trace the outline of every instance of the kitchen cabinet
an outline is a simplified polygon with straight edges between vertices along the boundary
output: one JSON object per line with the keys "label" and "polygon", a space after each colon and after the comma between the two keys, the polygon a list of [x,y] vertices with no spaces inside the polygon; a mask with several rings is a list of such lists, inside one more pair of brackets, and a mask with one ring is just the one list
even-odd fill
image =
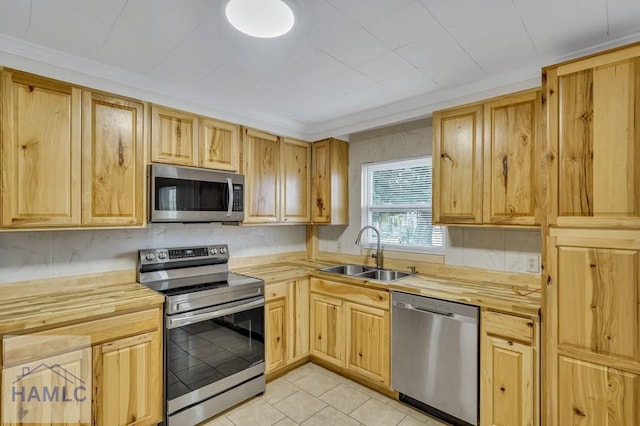
{"label": "kitchen cabinet", "polygon": [[481,426],[507,425],[514,426],[530,426],[539,424],[538,379],[538,329],[537,320],[484,310],[481,316],[481,346],[480,363],[481,367],[480,412]]}
{"label": "kitchen cabinet", "polygon": [[286,343],[287,334],[286,330],[287,320],[286,291],[287,286],[286,282],[274,285],[270,285],[266,290],[267,296],[265,306],[265,340],[266,338],[265,353],[266,357],[265,364],[265,372],[269,373],[276,369],[285,365],[287,361],[287,348]]}
{"label": "kitchen cabinet", "polygon": [[640,100],[640,45],[635,45],[544,69],[545,93],[547,101],[548,145],[545,157],[548,163],[550,193],[548,199],[549,218],[550,224],[564,226],[606,227],[640,227],[640,128],[638,124],[638,107]]}
{"label": "kitchen cabinet", "polygon": [[310,336],[312,357],[322,361],[386,389],[390,388],[390,336],[389,293],[385,291],[356,286],[340,282],[311,278]]}
{"label": "kitchen cabinet", "polygon": [[152,118],[151,125],[152,129],[151,146],[151,161],[155,162],[188,166],[196,166],[198,162],[197,144],[198,126],[198,121],[196,116],[188,113],[163,107],[156,105],[152,105]]}
{"label": "kitchen cabinet", "polygon": [[93,348],[95,403],[95,424],[125,426],[132,425],[156,425],[162,415],[162,382],[161,331],[152,332],[121,339],[98,345]]}
{"label": "kitchen cabinet", "polygon": [[27,228],[81,226],[81,90],[76,87],[60,82],[10,70],[3,70],[2,77],[2,227]]}
{"label": "kitchen cabinet", "polygon": [[139,102],[96,92],[84,91],[82,95],[83,121],[82,156],[82,186],[83,200],[82,207],[83,225],[101,226],[116,225],[142,225],[144,221],[145,202],[144,195],[145,174],[144,163],[144,105]]}
{"label": "kitchen cabinet", "polygon": [[144,160],[144,103],[94,91],[85,90],[63,83],[5,69],[3,73],[3,149],[2,226],[6,228],[70,227],[89,226],[141,226],[144,222],[145,211],[144,188],[145,181]]}
{"label": "kitchen cabinet", "polygon": [[281,147],[280,140],[277,136],[251,129],[243,129],[243,172],[245,176],[245,223],[275,223],[280,221],[280,151]]}
{"label": "kitchen cabinet", "polygon": [[348,210],[348,180],[349,150],[348,143],[334,138],[330,138],[313,143],[312,154],[312,214],[311,219],[313,223],[322,224],[344,225],[348,224],[349,217]]}
{"label": "kitchen cabinet", "polygon": [[307,358],[309,354],[309,278],[305,278],[274,284],[269,284],[265,290],[266,298],[265,311],[266,345],[266,365],[265,369],[267,374],[275,372],[300,360]]}
{"label": "kitchen cabinet", "polygon": [[[46,385],[51,393],[63,375],[66,386],[73,384],[79,398],[88,398],[89,404],[80,404],[68,414],[77,419],[71,423],[76,423],[81,410],[90,410],[91,424],[107,426],[142,425],[155,425],[162,420],[163,399],[162,338],[163,317],[161,305],[153,308],[85,321],[72,324],[19,335],[3,336],[3,389],[15,381],[14,375],[22,376],[30,370],[36,374],[30,374],[24,386],[34,385],[43,391]],[[40,414],[45,423],[50,422],[52,413],[59,414],[55,407],[35,404],[35,409],[43,410]]]}
{"label": "kitchen cabinet", "polygon": [[311,184],[311,143],[283,137],[281,147],[281,205],[280,209],[281,215],[281,221],[287,223],[310,223],[311,217],[311,206],[310,202]]}
{"label": "kitchen cabinet", "polygon": [[152,105],[152,128],[151,161],[160,163],[234,171],[239,171],[240,130],[238,125],[156,105]]}
{"label": "kitchen cabinet", "polygon": [[434,223],[447,224],[485,224],[511,226],[535,225],[539,223],[538,215],[537,184],[539,163],[537,159],[537,143],[540,121],[540,92],[536,89],[491,99],[483,102],[434,113],[433,176]]}
{"label": "kitchen cabinet", "polygon": [[548,244],[548,257],[553,260],[547,292],[547,314],[550,323],[545,340],[553,347],[555,356],[547,356],[550,399],[558,402],[549,421],[553,424],[569,424],[579,422],[596,425],[639,424],[640,390],[638,376],[640,369],[640,271],[640,230],[604,230],[592,231],[579,229],[552,229]]}

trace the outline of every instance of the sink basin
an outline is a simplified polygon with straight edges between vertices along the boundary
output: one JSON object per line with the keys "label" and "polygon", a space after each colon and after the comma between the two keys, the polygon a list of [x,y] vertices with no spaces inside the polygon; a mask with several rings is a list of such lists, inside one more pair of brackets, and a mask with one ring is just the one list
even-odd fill
{"label": "sink basin", "polygon": [[409,273],[395,270],[378,269],[371,267],[360,265],[346,264],[348,265],[341,265],[319,269],[320,271],[366,279],[372,279],[382,281],[393,281],[410,275]]}
{"label": "sink basin", "polygon": [[361,265],[355,265],[350,264],[346,265],[342,265],[324,268],[320,269],[320,271],[345,275],[351,276],[355,275],[374,270],[373,268]]}
{"label": "sink basin", "polygon": [[375,269],[377,270],[373,270],[356,275],[361,278],[366,278],[378,280],[383,281],[393,281],[411,275],[405,272],[393,270],[379,270]]}

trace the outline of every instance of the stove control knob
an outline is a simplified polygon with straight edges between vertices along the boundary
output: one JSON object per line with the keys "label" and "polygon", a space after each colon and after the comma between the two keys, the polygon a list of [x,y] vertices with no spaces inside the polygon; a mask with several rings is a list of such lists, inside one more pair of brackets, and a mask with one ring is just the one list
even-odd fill
{"label": "stove control knob", "polygon": [[209,255],[215,256],[217,253],[217,249],[215,248],[211,248],[209,252],[211,254]]}
{"label": "stove control knob", "polygon": [[162,251],[160,252],[158,252],[157,257],[160,259],[165,259],[167,257],[167,253]]}
{"label": "stove control knob", "polygon": [[219,253],[223,255],[226,253],[226,249],[225,247],[221,247],[219,250]]}
{"label": "stove control knob", "polygon": [[155,254],[152,252],[148,252],[145,257],[147,261],[153,261],[155,258]]}

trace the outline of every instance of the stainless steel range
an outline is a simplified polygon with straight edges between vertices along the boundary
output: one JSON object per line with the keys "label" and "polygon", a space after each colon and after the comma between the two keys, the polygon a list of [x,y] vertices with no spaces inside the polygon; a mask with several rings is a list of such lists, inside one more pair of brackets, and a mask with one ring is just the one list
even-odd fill
{"label": "stainless steel range", "polygon": [[232,406],[265,391],[264,364],[264,281],[230,272],[228,268],[228,245],[209,245],[205,246],[139,250],[137,281],[165,295],[165,424],[185,426],[197,424]]}

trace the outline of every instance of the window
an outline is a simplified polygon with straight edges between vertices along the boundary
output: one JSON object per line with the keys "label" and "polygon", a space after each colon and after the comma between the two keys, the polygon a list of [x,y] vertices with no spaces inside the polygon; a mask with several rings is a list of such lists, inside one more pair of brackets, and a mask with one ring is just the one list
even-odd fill
{"label": "window", "polygon": [[[363,182],[362,225],[371,225],[380,231],[380,240],[386,249],[402,251],[444,253],[444,227],[432,226],[432,158],[429,156],[404,160],[364,164],[362,171]],[[376,244],[375,233],[370,231],[363,234],[363,242],[368,245]]]}

